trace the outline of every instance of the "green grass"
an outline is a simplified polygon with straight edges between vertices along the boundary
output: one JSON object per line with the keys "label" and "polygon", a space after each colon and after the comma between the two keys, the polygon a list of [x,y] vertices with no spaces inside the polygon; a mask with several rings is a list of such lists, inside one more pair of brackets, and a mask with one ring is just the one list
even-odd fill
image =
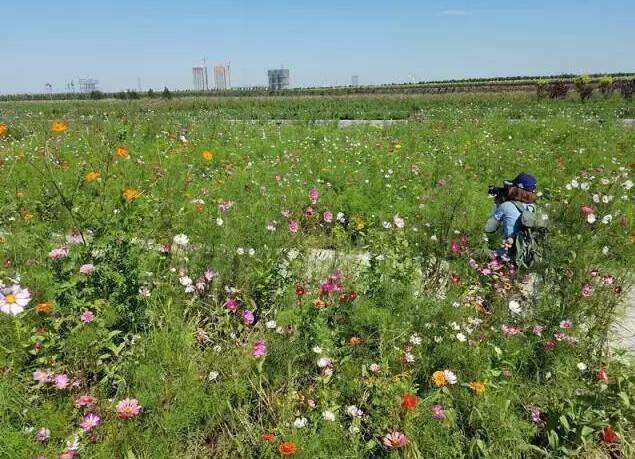
{"label": "green grass", "polygon": [[[3,178],[0,257],[2,282],[30,288],[33,298],[21,315],[0,314],[0,457],[57,456],[77,432],[81,457],[277,457],[281,441],[294,441],[298,457],[555,457],[592,450],[633,455],[634,373],[627,360],[607,347],[607,333],[629,282],[634,249],[632,189],[626,189],[635,165],[635,130],[622,128],[618,118],[633,116],[634,105],[618,98],[548,101],[520,94],[507,95],[238,98],[119,101],[17,102],[0,104],[0,121],[10,128],[0,142],[0,168]],[[534,267],[541,284],[534,298],[521,296],[525,271],[511,277],[509,290],[494,288],[496,280],[470,269],[470,259],[487,264],[487,251],[500,243],[498,235],[485,242],[481,229],[493,206],[486,188],[523,171],[536,175],[551,222],[544,264]],[[311,268],[320,274],[308,276],[314,249],[334,249],[339,254],[370,252],[370,267],[354,273],[339,257]],[[301,120],[344,119],[408,119],[410,123],[383,128],[314,126]],[[75,400],[80,394],[94,394],[101,425],[84,434]],[[81,387],[61,390],[32,382],[32,371],[46,369],[78,378]],[[344,291],[358,294],[354,302],[319,294],[319,281],[332,271],[343,270]],[[142,415],[125,421],[116,417],[115,404],[126,397],[139,399]],[[186,275],[196,282],[209,269],[218,274],[200,293],[186,293],[179,279]],[[382,437],[393,430],[405,433],[409,444],[393,453],[382,446]],[[433,371],[452,369],[459,379],[456,385],[438,388],[430,382]],[[293,125],[227,123],[227,119],[300,119]],[[304,217],[310,188],[320,191],[314,217]],[[398,398],[407,392],[418,395],[417,409],[404,411]],[[266,341],[267,357],[256,360],[250,353],[255,340]],[[63,237],[73,230],[81,230],[88,244],[68,244]],[[333,375],[324,375],[315,362],[323,355],[332,359]],[[618,443],[603,443],[600,430],[607,425],[618,433]],[[69,127],[62,135],[48,131],[51,119],[63,119]],[[59,245],[69,248],[68,256],[55,262],[46,255]],[[51,430],[50,440],[39,444],[33,437],[41,426]],[[229,294],[240,300],[237,313],[229,313],[224,306]],[[588,224],[580,207],[593,206],[598,221]],[[172,239],[181,232],[189,237],[188,249],[179,249]],[[255,313],[255,325],[245,325],[239,315],[247,308]],[[403,229],[383,228],[397,214],[406,221]],[[516,317],[508,309],[510,299],[519,299],[524,312]],[[435,419],[430,411],[436,402],[444,406],[446,420]],[[473,381],[486,383],[485,394],[477,395],[466,386]],[[139,198],[125,203],[122,194],[128,187],[140,191]],[[508,337],[501,333],[501,324],[520,328],[520,335]],[[575,345],[553,339],[559,331],[578,339]],[[452,240],[465,241],[467,248],[456,254],[449,249]],[[354,404],[365,414],[353,420],[345,411]],[[531,422],[530,407],[542,409],[542,422]],[[80,274],[79,267],[90,262],[96,267],[92,275]],[[116,157],[115,146],[126,145],[130,158]],[[38,303],[52,303],[53,313],[37,313]],[[596,375],[604,367],[610,383],[602,386]],[[87,325],[79,317],[87,309],[96,319]],[[89,183],[84,179],[89,171],[100,172],[99,180]],[[298,233],[287,230],[288,219],[300,222]],[[335,412],[335,422],[322,419],[324,410]],[[333,223],[322,222],[323,211],[333,212]],[[232,209],[220,211],[219,202],[234,201]],[[573,329],[559,329],[561,320],[572,320]],[[303,429],[292,426],[302,416],[309,422]],[[271,443],[260,438],[266,431],[277,435]],[[187,144],[179,141],[179,130],[187,128]],[[586,299],[580,292],[588,284],[594,293]],[[541,337],[531,333],[535,324],[545,328]],[[461,279],[455,286],[447,281],[451,272]],[[566,187],[575,178],[586,189]],[[307,291],[301,299],[294,292],[299,284]],[[368,370],[372,362],[382,367],[377,375]],[[413,332],[421,338],[421,344],[408,343]],[[213,161],[203,160],[202,151],[212,151]],[[613,275],[613,285],[597,281]],[[171,254],[158,249],[172,243]],[[335,220],[342,211],[346,223]]]}

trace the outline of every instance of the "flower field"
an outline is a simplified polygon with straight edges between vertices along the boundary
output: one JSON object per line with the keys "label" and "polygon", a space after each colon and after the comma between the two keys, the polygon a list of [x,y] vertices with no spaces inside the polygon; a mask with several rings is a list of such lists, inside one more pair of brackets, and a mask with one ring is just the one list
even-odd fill
{"label": "flower field", "polygon": [[[609,345],[608,335],[631,285],[635,255],[634,208],[635,130],[622,127],[620,118],[634,118],[635,105],[616,96],[541,101],[530,95],[496,95],[315,97],[97,101],[8,102],[0,104],[0,170],[2,174],[0,237],[0,457],[14,458],[401,457],[635,457],[635,372],[630,354]],[[528,270],[517,270],[488,257],[502,243],[502,234],[485,236],[482,228],[494,205],[486,189],[523,171],[538,177],[539,205],[550,218],[543,261]],[[379,128],[361,125],[344,129],[308,120],[401,119],[408,122]],[[295,120],[288,124],[265,122],[270,119]]]}

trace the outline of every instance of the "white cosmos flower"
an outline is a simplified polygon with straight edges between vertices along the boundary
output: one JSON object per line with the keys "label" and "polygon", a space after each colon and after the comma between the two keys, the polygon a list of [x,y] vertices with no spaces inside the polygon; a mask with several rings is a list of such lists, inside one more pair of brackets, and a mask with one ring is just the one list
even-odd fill
{"label": "white cosmos flower", "polygon": [[308,422],[307,418],[303,417],[299,417],[297,418],[296,418],[293,424],[295,428],[303,428],[307,426]]}
{"label": "white cosmos flower", "polygon": [[322,349],[321,347],[316,345],[312,349],[313,352],[317,354],[321,354],[322,353]]}
{"label": "white cosmos flower", "polygon": [[630,179],[623,183],[623,187],[627,190],[629,190],[633,187],[634,183],[634,182]]}
{"label": "white cosmos flower", "polygon": [[187,235],[181,233],[174,236],[173,240],[174,244],[181,246],[187,246],[189,242],[189,239]]}
{"label": "white cosmos flower", "polygon": [[455,373],[450,370],[446,369],[447,370],[443,370],[443,373],[445,378],[448,383],[452,385],[457,383],[458,380],[455,374]]}
{"label": "white cosmos flower", "polygon": [[602,254],[606,256],[606,254],[607,256],[609,252],[609,248],[608,246],[604,246],[602,250]]}
{"label": "white cosmos flower", "polygon": [[219,372],[217,371],[210,371],[208,375],[207,380],[211,382],[215,381],[218,377],[219,376]]}
{"label": "white cosmos flower", "polygon": [[457,333],[456,335],[456,339],[461,342],[465,342],[467,340],[466,336],[462,333]]}
{"label": "white cosmos flower", "polygon": [[346,410],[347,414],[352,417],[360,417],[363,415],[363,411],[356,406],[355,405],[351,405],[346,408]]}
{"label": "white cosmos flower", "polygon": [[596,216],[592,213],[591,213],[587,215],[587,221],[589,224],[593,224],[596,220]]}
{"label": "white cosmos flower", "polygon": [[410,337],[409,342],[413,345],[419,345],[422,343],[422,339],[421,338],[417,333],[413,333]]}
{"label": "white cosmos flower", "polygon": [[0,310],[1,312],[15,316],[23,312],[24,308],[31,300],[31,294],[29,290],[21,288],[19,285],[15,284],[7,288],[0,289]]}
{"label": "white cosmos flower", "polygon": [[191,285],[193,281],[192,280],[190,277],[186,276],[183,276],[179,278],[179,282],[182,283],[180,284],[186,287]]}
{"label": "white cosmos flower", "polygon": [[595,203],[599,203],[600,202],[600,198],[599,194],[593,194],[592,198]]}
{"label": "white cosmos flower", "polygon": [[610,213],[602,218],[602,222],[603,224],[607,224],[611,222],[612,218],[612,216]]}
{"label": "white cosmos flower", "polygon": [[405,225],[405,221],[398,215],[395,215],[393,218],[393,223],[397,229],[403,229]]}
{"label": "white cosmos flower", "polygon": [[570,186],[573,188],[578,188],[579,186],[579,182],[575,179],[573,179],[572,181],[571,179]]}
{"label": "white cosmos flower", "polygon": [[266,328],[271,329],[275,329],[277,326],[277,324],[275,320],[270,320],[266,322]]}
{"label": "white cosmos flower", "polygon": [[323,419],[330,422],[335,421],[335,415],[333,412],[329,410],[325,410],[322,414]]}
{"label": "white cosmos flower", "polygon": [[584,182],[580,184],[580,189],[585,190],[585,191],[589,189],[590,188],[590,184],[588,182]]}
{"label": "white cosmos flower", "polygon": [[577,368],[581,371],[585,371],[587,369],[587,365],[585,363],[581,362],[580,361],[577,365]]}
{"label": "white cosmos flower", "polygon": [[239,255],[244,255],[245,252],[243,248],[242,247],[238,247],[240,248],[237,248],[236,253]]}
{"label": "white cosmos flower", "polygon": [[515,300],[511,300],[509,303],[509,307],[510,311],[514,314],[519,314],[523,311],[519,302]]}
{"label": "white cosmos flower", "polygon": [[408,351],[405,355],[405,358],[406,362],[411,363],[415,361],[415,358],[413,354],[409,352]]}
{"label": "white cosmos flower", "polygon": [[254,256],[255,254],[255,249],[253,248],[249,248],[248,252],[249,256]]}
{"label": "white cosmos flower", "polygon": [[224,222],[222,218],[218,217],[216,220],[216,224],[219,226],[222,226]]}
{"label": "white cosmos flower", "polygon": [[325,368],[330,366],[331,364],[331,359],[325,356],[324,356],[319,359],[318,358],[317,366],[320,368]]}

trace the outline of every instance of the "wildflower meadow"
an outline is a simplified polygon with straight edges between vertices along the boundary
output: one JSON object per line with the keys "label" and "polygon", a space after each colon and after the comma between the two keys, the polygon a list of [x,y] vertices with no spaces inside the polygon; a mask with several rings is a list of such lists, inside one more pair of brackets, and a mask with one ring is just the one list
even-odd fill
{"label": "wildflower meadow", "polygon": [[[582,103],[577,98],[539,99],[531,93],[494,95],[322,96],[13,102],[0,103],[0,168],[2,179],[0,226],[0,458],[246,458],[261,457],[346,458],[371,457],[448,458],[635,457],[635,379],[632,354],[611,344],[610,336],[632,284],[635,253],[634,218],[635,129],[624,127],[621,118],[635,118],[635,104],[616,95],[594,95]],[[524,171],[538,178],[539,206],[549,221],[542,262],[521,270],[489,256],[502,242],[502,234],[485,235],[482,228],[493,207],[487,189]],[[339,119],[388,119],[400,121],[386,126],[337,126]]]}

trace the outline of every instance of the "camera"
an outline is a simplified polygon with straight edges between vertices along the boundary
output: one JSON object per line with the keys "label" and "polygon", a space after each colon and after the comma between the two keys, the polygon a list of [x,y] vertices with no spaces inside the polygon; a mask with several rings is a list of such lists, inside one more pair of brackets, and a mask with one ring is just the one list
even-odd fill
{"label": "camera", "polygon": [[500,201],[505,199],[507,195],[507,191],[508,187],[507,186],[499,187],[493,185],[489,185],[488,190],[488,195],[493,196],[496,201]]}

